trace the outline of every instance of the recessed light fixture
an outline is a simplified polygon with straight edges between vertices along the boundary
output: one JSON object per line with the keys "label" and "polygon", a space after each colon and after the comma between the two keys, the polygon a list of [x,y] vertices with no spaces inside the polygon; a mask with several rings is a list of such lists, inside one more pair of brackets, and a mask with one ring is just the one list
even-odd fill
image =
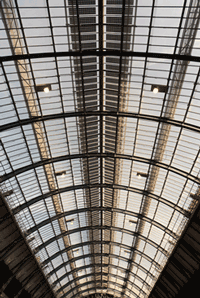
{"label": "recessed light fixture", "polygon": [[66,223],[70,223],[72,226],[74,222],[74,219],[68,219],[70,220],[65,220]]}
{"label": "recessed light fixture", "polygon": [[151,92],[152,90],[154,94],[157,94],[158,92],[161,93],[159,92],[166,93],[167,93],[168,89],[168,87],[164,85],[151,85]]}
{"label": "recessed light fixture", "polygon": [[159,89],[155,87],[153,90],[153,94],[154,92],[155,94],[159,92]]}
{"label": "recessed light fixture", "polygon": [[137,172],[137,176],[139,180],[140,179],[143,177],[145,178],[148,177],[148,174],[141,172]]}
{"label": "recessed light fixture", "polygon": [[131,226],[133,226],[133,224],[137,224],[137,221],[131,220],[129,220],[130,227]]}
{"label": "recessed light fixture", "polygon": [[56,172],[56,176],[60,176],[64,178],[66,174],[66,171],[59,171],[61,172]]}
{"label": "recessed light fixture", "polygon": [[124,250],[125,254],[125,256],[131,252],[127,250]]}
{"label": "recessed light fixture", "polygon": [[46,93],[48,93],[50,91],[49,87],[46,87],[42,90]]}
{"label": "recessed light fixture", "polygon": [[39,92],[43,92],[47,93],[52,90],[51,88],[51,84],[45,84],[41,85],[37,85],[36,87],[36,91]]}
{"label": "recessed light fixture", "polygon": [[76,249],[72,251],[78,255],[79,253],[79,249]]}

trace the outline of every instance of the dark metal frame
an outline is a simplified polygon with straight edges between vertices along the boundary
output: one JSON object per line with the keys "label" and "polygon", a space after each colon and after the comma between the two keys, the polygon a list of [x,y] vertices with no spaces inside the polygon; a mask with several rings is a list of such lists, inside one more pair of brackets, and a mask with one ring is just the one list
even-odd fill
{"label": "dark metal frame", "polygon": [[[106,230],[110,228],[106,226],[86,226],[86,227],[74,229],[75,230],[70,230],[64,233],[62,233],[58,235],[51,238],[34,249],[35,254],[36,253],[51,243],[65,236],[72,234],[76,232],[91,230]],[[131,235],[136,236],[142,240],[144,240],[156,248],[166,256],[168,256],[168,252],[163,248],[159,245],[157,244],[153,241],[142,235],[140,235],[136,232],[132,232],[129,230],[123,229],[123,232]],[[74,245],[72,245],[64,250],[66,251],[65,252],[70,250],[74,250],[77,248],[87,245],[92,244],[90,243],[92,242],[89,241]],[[94,244],[97,244],[102,243],[107,244],[112,243],[118,246],[120,242],[108,241],[102,241],[98,240],[100,241],[94,241]],[[120,246],[126,249],[130,249],[130,251],[134,251],[134,249],[127,245],[123,244]],[[122,231],[122,229],[116,227],[112,229],[115,231]],[[51,259],[52,258],[48,259],[51,260]]]}
{"label": "dark metal frame", "polygon": [[104,188],[119,189],[128,191],[138,193],[142,195],[147,195],[151,197],[151,198],[161,202],[173,208],[182,214],[183,214],[188,217],[191,215],[187,212],[187,211],[180,207],[161,197],[157,195],[152,193],[146,192],[143,190],[136,188],[126,186],[110,184],[102,184],[104,185],[96,184],[91,185],[87,184],[82,184],[84,185],[79,185],[67,187],[65,188],[61,188],[58,190],[52,191],[40,196],[33,199],[13,209],[13,214],[16,214],[24,209],[41,200],[49,197],[55,194],[60,194],[69,191],[80,189],[91,188],[89,189],[96,188]]}
{"label": "dark metal frame", "polygon": [[[76,293],[73,298],[77,297],[79,294],[82,294],[89,291],[94,290],[95,290],[95,291],[99,289],[100,291],[101,289],[101,291],[105,289],[106,291],[107,289],[107,287],[103,287],[98,286],[94,287],[80,291],[77,295]],[[118,295],[122,293],[118,290],[111,288],[110,290],[117,293]],[[130,298],[129,296],[125,295],[125,297]],[[64,297],[66,296],[61,296]]]}
{"label": "dark metal frame", "polygon": [[[88,268],[95,267],[95,264],[90,264],[88,265],[82,266],[76,269],[77,272],[81,270],[87,269]],[[153,279],[155,279],[155,276],[148,271],[147,269],[140,265],[140,269],[148,275]],[[57,269],[51,270],[53,271],[49,273],[52,274],[61,269],[62,267],[67,265],[68,263],[69,262],[65,262],[64,264],[58,266],[59,268],[60,269],[55,268]],[[118,269],[125,272],[128,269],[125,269],[122,267],[115,265],[111,264],[110,266],[115,269]],[[58,280],[59,281],[63,280],[64,278],[71,274],[71,272],[67,272],[65,275],[61,276]],[[111,254],[112,257],[119,257],[120,260],[128,260],[125,258],[120,256],[114,255],[116,254]],[[89,254],[87,255],[86,255],[75,258],[75,260],[81,259],[83,257],[85,258],[91,255]],[[98,266],[107,267],[107,264],[98,264]],[[139,279],[146,284],[147,284],[142,278],[138,277],[138,279]],[[103,253],[102,256],[106,256],[108,257],[109,255],[105,253]],[[53,287],[56,286],[57,281],[52,284]],[[133,276],[136,276],[134,275],[136,274],[132,273]],[[138,265],[136,262],[135,265]],[[83,277],[84,279],[84,276]]]}
{"label": "dark metal frame", "polygon": [[[142,157],[136,156],[132,156],[114,153],[88,153],[84,154],[80,154],[72,155],[61,156],[41,161],[31,165],[20,168],[12,172],[0,177],[2,183],[3,182],[9,179],[25,172],[36,168],[48,164],[69,160],[83,158],[81,159],[94,157],[97,158],[106,158],[121,159],[134,161],[142,163],[146,163],[150,165],[153,165],[166,170],[174,173],[192,181],[195,183],[200,184],[200,179],[197,177],[184,171],[177,168],[152,159],[147,159]],[[74,187],[76,188],[76,184]]]}
{"label": "dark metal frame", "polygon": [[[0,131],[7,130],[18,127],[23,130],[23,126],[39,122],[44,123],[49,120],[71,118],[69,117],[83,118],[86,141],[86,153],[73,155],[71,154],[48,159],[40,161],[18,169],[11,172],[1,177],[0,181],[4,182],[13,177],[15,177],[18,184],[18,175],[30,170],[47,165],[51,164],[54,172],[54,163],[62,161],[79,159],[86,160],[88,176],[89,181],[88,162],[90,158],[96,158],[100,160],[100,184],[87,183],[79,185],[73,185],[69,187],[51,191],[33,199],[25,204],[19,206],[13,210],[15,214],[34,203],[56,194],[60,194],[68,191],[75,191],[79,189],[90,190],[96,188],[100,189],[101,200],[99,209],[94,207],[79,209],[59,214],[44,221],[30,229],[28,233],[36,232],[41,227],[48,223],[52,223],[52,221],[69,215],[85,212],[99,211],[101,222],[101,226],[87,226],[83,228],[74,229],[50,239],[51,242],[64,235],[69,235],[77,231],[101,229],[101,240],[103,239],[102,234],[103,229],[119,230],[116,228],[103,226],[103,211],[116,212],[124,213],[126,215],[137,215],[140,220],[144,220],[160,228],[164,227],[157,222],[144,216],[117,208],[109,208],[103,207],[103,188],[110,188],[112,191],[112,197],[114,201],[114,191],[117,189],[141,194],[143,197],[148,196],[169,206],[176,210],[185,216],[190,218],[190,213],[179,207],[178,204],[173,204],[162,197],[143,190],[127,186],[116,184],[109,184],[103,183],[103,177],[102,166],[104,158],[112,158],[115,170],[117,159],[135,161],[147,164],[150,166],[155,166],[166,170],[168,174],[172,172],[186,179],[185,183],[189,180],[199,185],[200,181],[198,177],[172,166],[157,161],[152,158],[148,159],[139,157],[134,154],[131,156],[120,154],[116,154],[118,135],[118,131],[116,131],[115,138],[115,153],[103,153],[103,117],[110,116],[114,117],[117,124],[120,117],[127,118],[136,118],[138,127],[139,120],[153,121],[158,123],[158,129],[156,134],[155,143],[158,136],[158,132],[160,124],[164,123],[175,126],[180,128],[180,132],[184,129],[200,133],[199,126],[188,124],[184,121],[179,121],[163,117],[159,117],[148,115],[120,112],[119,109],[119,102],[121,86],[121,79],[122,61],[123,57],[138,57],[145,58],[145,63],[141,92],[142,93],[145,82],[144,81],[147,61],[147,58],[167,59],[172,60],[169,78],[172,72],[174,60],[200,62],[200,57],[186,55],[176,54],[178,36],[174,50],[174,54],[153,53],[148,51],[144,52],[124,51],[123,46],[124,17],[125,5],[125,1],[123,0],[122,15],[121,38],[120,50],[103,50],[103,25],[103,7],[103,1],[99,0],[99,50],[82,50],[79,13],[79,3],[75,0],[77,24],[78,34],[79,51],[56,52],[49,6],[47,0],[48,15],[52,37],[54,51],[51,53],[43,53],[29,54],[25,38],[24,29],[16,0],[15,3],[26,49],[28,54],[22,55],[16,55],[0,57],[0,62],[2,66],[10,94],[14,104],[14,100],[4,68],[9,61],[27,60],[31,64],[31,59],[55,57],[60,96],[62,97],[61,86],[59,76],[57,60],[58,57],[76,57],[80,58],[80,68],[79,72],[83,97],[83,111],[78,111],[71,113],[63,113],[38,117],[32,117],[29,119],[21,119],[18,115],[18,121],[7,124],[0,127]],[[117,104],[117,112],[107,111],[103,111],[103,94],[100,88],[100,107],[99,111],[88,112],[85,107],[85,93],[83,75],[83,64],[82,57],[92,56],[99,57],[99,69],[100,87],[102,84],[102,79],[104,74],[103,63],[103,57],[109,56],[120,57],[119,67],[120,71],[118,87]],[[88,153],[87,134],[86,124],[89,116],[98,116],[100,120],[100,153]],[[103,241],[101,241],[101,254],[90,254],[90,257],[97,255],[101,256],[101,273],[102,275],[103,259],[102,247]],[[175,234],[166,227],[165,232],[176,238]],[[128,230],[122,229],[123,232],[127,232],[141,237],[137,232],[133,233]],[[36,89],[35,80],[31,66],[34,88]],[[124,289],[125,289],[129,278],[124,279]],[[150,27],[147,45],[150,45]],[[45,261],[45,263],[51,261],[55,255]],[[86,243],[92,247],[92,241]],[[163,107],[166,100],[166,96],[163,102]],[[128,264],[134,261],[129,259]],[[43,248],[48,244],[43,243]],[[86,258],[83,256],[75,259]],[[155,147],[154,146],[152,152],[152,157]],[[196,86],[198,77],[197,78],[194,87]],[[101,286],[103,280],[101,275]],[[81,290],[80,294],[86,292]],[[39,106],[40,106],[39,99],[37,98]],[[151,14],[151,22],[153,17]],[[113,177],[116,177],[114,172]],[[77,280],[81,279],[78,276]],[[86,244],[82,243],[82,246]],[[69,293],[74,290],[70,290]],[[192,95],[190,101],[191,103]]]}
{"label": "dark metal frame", "polygon": [[[92,267],[99,267],[106,268],[111,266],[112,268],[119,269],[123,271],[126,273],[128,269],[127,268],[125,269],[122,267],[111,264],[110,265],[106,264],[101,264],[101,262],[96,264],[91,264],[83,266],[80,267],[74,270],[76,273],[81,270],[87,269]],[[95,254],[94,257],[98,256],[107,257],[111,256],[112,257],[116,257],[120,259],[118,260],[122,260],[127,261],[127,258],[113,254],[110,255],[105,253],[97,253],[99,254]],[[50,276],[69,264],[71,262],[69,261],[66,262],[60,265],[55,269],[48,273],[48,276]],[[152,274],[146,269],[142,266],[140,264],[139,267],[140,269],[153,279],[155,279],[155,276]],[[80,259],[84,259],[93,255],[91,254],[86,254],[88,255],[84,255],[74,258],[73,260],[74,262]],[[58,279],[58,282],[63,280],[63,279],[74,272],[70,271],[69,271]],[[152,260],[155,267],[156,268],[161,269],[156,262],[153,261],[153,258]],[[151,262],[150,258],[148,256],[144,255],[144,258],[150,262]],[[138,277],[139,280],[143,283],[147,284],[142,278]],[[69,284],[73,283],[73,280],[72,280],[66,284],[66,286],[71,285]],[[56,282],[52,284],[53,287],[56,286]],[[136,262],[133,262],[137,267],[138,265]],[[133,273],[131,273],[132,276],[137,276]],[[140,252],[138,253],[142,256],[143,254]],[[84,275],[80,278],[84,278],[86,276]],[[79,275],[76,279],[80,279]],[[94,273],[89,274],[92,275],[96,273]],[[61,252],[64,253],[64,250]],[[123,279],[125,278],[120,278]]]}
{"label": "dark metal frame", "polygon": [[52,52],[29,54],[18,55],[6,56],[1,56],[0,59],[0,63],[10,61],[22,60],[29,59],[27,60],[38,58],[62,57],[67,57],[94,56],[98,57],[103,56],[121,56],[132,57],[153,58],[163,59],[178,60],[191,61],[196,62],[200,62],[200,57],[196,56],[185,55],[177,54],[155,53],[151,52],[137,52],[112,50],[113,51],[106,50],[102,51],[94,50],[84,50],[82,51],[56,52]]}
{"label": "dark metal frame", "polygon": [[70,118],[79,117],[101,116],[123,117],[132,118],[136,119],[156,122],[161,123],[165,123],[174,126],[189,130],[200,133],[200,129],[199,126],[188,123],[182,121],[161,117],[145,114],[131,113],[127,112],[99,111],[90,111],[92,112],[87,111],[87,112],[68,112],[56,114],[46,115],[36,117],[32,117],[27,119],[20,119],[20,121],[14,121],[10,123],[3,125],[0,126],[0,132],[14,128],[19,127],[24,127],[22,126],[42,121],[43,122],[56,119]]}
{"label": "dark metal frame", "polygon": [[[109,284],[109,283],[115,285],[117,284],[118,286],[123,287],[123,285],[118,284],[120,283],[113,282],[109,280],[107,281],[106,279],[105,282]],[[92,283],[91,281],[83,283],[78,287],[81,288],[83,286],[88,285]],[[61,297],[67,297],[67,295],[68,295],[74,290],[72,289],[70,290],[64,295]],[[101,278],[101,285],[104,281],[103,278],[102,280]],[[139,287],[135,285],[133,286],[138,289],[139,289]],[[134,293],[131,289],[130,292],[132,292],[134,295]],[[79,294],[77,294],[73,297],[75,297]],[[145,291],[144,293],[142,289],[142,291],[145,295]],[[125,297],[128,297],[126,294]],[[102,274],[101,277],[103,274],[102,272]],[[129,282],[131,283],[130,280]],[[101,288],[102,290],[102,285]],[[82,294],[82,291],[81,292]]]}
{"label": "dark metal frame", "polygon": [[[106,211],[120,213],[124,214],[124,215],[137,217],[138,220],[144,220],[147,222],[152,223],[152,221],[154,225],[159,228],[166,231],[167,235],[168,234],[175,239],[177,238],[177,235],[172,231],[161,224],[160,223],[145,216],[140,215],[139,213],[133,212],[129,210],[124,210],[119,208],[99,207],[90,207],[88,211],[88,208],[81,208],[77,210],[63,212],[62,214],[53,216],[52,215],[51,219],[48,219],[41,222],[35,226],[27,230],[26,233],[28,235],[35,232],[36,231],[40,228],[48,224],[53,221],[58,219],[62,217],[73,216],[73,215],[83,213],[89,211],[91,212],[96,211]],[[172,208],[176,208],[175,204]]]}
{"label": "dark metal frame", "polygon": [[[104,273],[103,272],[99,273],[92,273],[81,276],[78,277],[77,280],[80,280],[84,278],[90,277],[95,275],[95,277],[98,276],[102,275],[104,276],[108,276],[108,273]],[[63,290],[72,283],[74,282],[72,281],[69,282],[57,291],[55,292],[58,293]],[[139,277],[136,278],[138,279],[142,282],[147,286],[149,285],[144,281],[144,280]],[[116,278],[116,275],[109,273],[109,276],[115,277]],[[121,280],[124,280],[124,278],[120,276],[117,277],[117,278]],[[129,281],[130,284],[134,285],[133,282]],[[135,286],[139,291],[139,288],[136,284]],[[100,268],[103,268],[103,265],[101,264]],[[121,286],[121,284],[117,283],[116,284]],[[93,283],[93,281],[89,282],[92,283]],[[92,266],[88,267],[88,268],[92,268],[90,267]],[[110,265],[111,267],[113,266],[111,265]],[[108,281],[107,281],[108,283],[110,282]],[[96,266],[98,267],[97,264]]]}

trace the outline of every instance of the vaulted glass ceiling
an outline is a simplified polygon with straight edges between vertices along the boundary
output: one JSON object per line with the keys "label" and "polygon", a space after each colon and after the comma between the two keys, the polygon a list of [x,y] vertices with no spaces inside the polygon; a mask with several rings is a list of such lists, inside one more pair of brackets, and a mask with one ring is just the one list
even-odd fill
{"label": "vaulted glass ceiling", "polygon": [[[10,190],[10,194],[6,199],[38,261],[57,297],[80,297],[98,293],[105,293],[118,297],[147,297],[154,285],[193,211],[196,205],[199,191],[200,142],[199,63],[190,57],[200,56],[200,33],[199,29],[200,1],[142,0],[52,0],[47,1],[1,0],[0,41],[1,70],[0,77],[0,121],[1,191],[5,193]],[[165,92],[153,93],[154,86],[164,86]],[[50,89],[48,93],[42,91],[45,85]]]}

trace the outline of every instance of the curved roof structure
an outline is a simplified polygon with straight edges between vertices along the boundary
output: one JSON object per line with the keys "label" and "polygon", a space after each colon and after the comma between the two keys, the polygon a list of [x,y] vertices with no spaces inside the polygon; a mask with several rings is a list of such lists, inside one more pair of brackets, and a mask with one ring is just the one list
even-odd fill
{"label": "curved roof structure", "polygon": [[148,297],[174,248],[199,199],[200,133],[199,117],[200,113],[199,94],[200,32],[199,28],[200,2],[196,0],[46,0],[38,1],[18,0],[1,0],[0,5],[0,61],[1,65],[0,82],[0,122],[1,190],[28,244],[56,297],[124,297]]}

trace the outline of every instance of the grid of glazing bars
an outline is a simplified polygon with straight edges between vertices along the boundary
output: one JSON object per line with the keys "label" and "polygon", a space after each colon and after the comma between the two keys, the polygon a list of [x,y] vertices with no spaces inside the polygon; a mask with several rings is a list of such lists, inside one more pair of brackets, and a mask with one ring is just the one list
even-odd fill
{"label": "grid of glazing bars", "polygon": [[[49,281],[58,297],[78,297],[100,292],[125,297],[144,297],[150,292],[196,204],[189,195],[198,192],[199,174],[199,66],[195,62],[123,56],[122,51],[158,52],[199,56],[199,1],[178,1],[175,6],[172,1],[146,1],[122,0],[46,1],[33,5],[25,1],[1,1],[1,56],[20,54],[55,52],[55,57],[1,62],[1,115],[2,189],[15,191],[7,200]],[[56,51],[117,51],[118,55],[56,57]],[[151,84],[166,85],[169,92],[154,94],[151,90]],[[47,94],[36,91],[36,85],[51,84],[52,90]],[[138,178],[137,173],[145,173],[146,177]],[[18,123],[11,130],[9,124]],[[58,177],[58,172],[66,173]],[[170,119],[170,124],[163,119]]]}

